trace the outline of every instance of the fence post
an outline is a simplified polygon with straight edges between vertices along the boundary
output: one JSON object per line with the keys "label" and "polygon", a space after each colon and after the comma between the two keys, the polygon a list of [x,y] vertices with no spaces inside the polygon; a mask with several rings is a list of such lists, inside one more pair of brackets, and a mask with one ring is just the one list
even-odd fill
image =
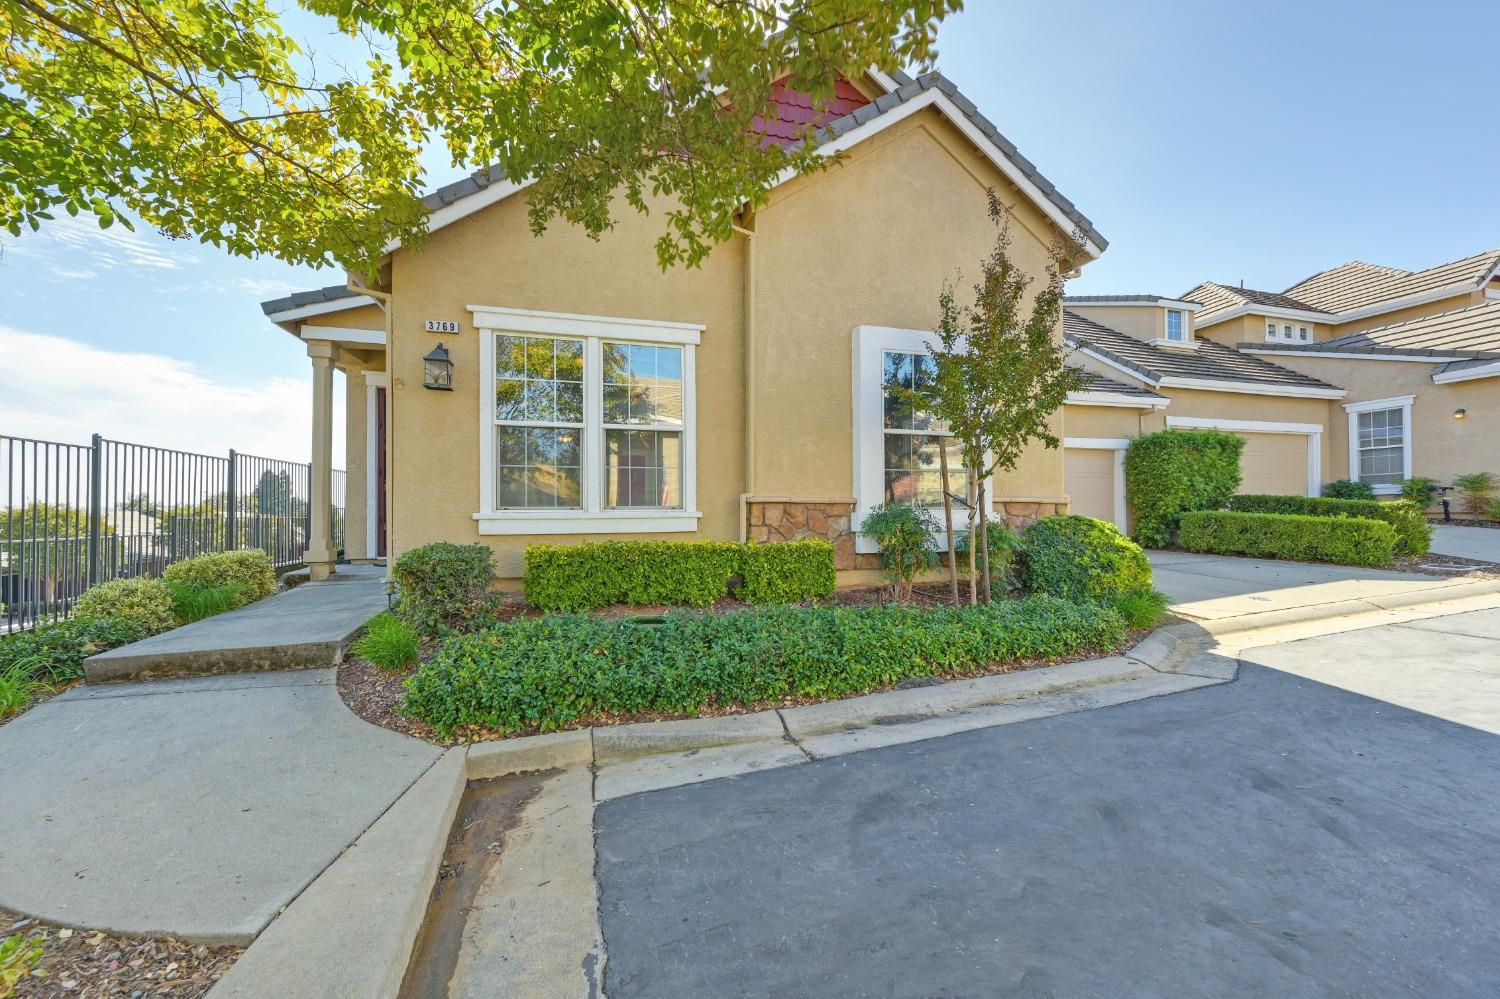
{"label": "fence post", "polygon": [[100,553],[102,502],[102,437],[96,433],[91,438],[89,499],[87,514],[87,538],[88,584],[90,588],[100,582]]}
{"label": "fence post", "polygon": [[228,493],[226,523],[226,536],[225,551],[233,551],[238,549],[237,516],[238,487],[237,482],[237,453],[234,449],[230,449],[228,457],[227,488]]}

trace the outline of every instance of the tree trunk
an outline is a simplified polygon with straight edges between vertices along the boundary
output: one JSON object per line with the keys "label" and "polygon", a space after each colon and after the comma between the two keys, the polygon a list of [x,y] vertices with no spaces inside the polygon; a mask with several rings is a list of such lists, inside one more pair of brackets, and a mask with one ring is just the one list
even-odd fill
{"label": "tree trunk", "polygon": [[975,483],[977,479],[973,470],[969,468],[968,485],[966,492],[968,503],[968,579],[969,589],[968,594],[970,606],[977,603],[976,555],[975,548],[976,541],[975,526],[975,519],[978,506]]}
{"label": "tree trunk", "polygon": [[943,496],[944,515],[951,594],[955,607],[960,604],[953,523],[948,456],[946,444],[940,440],[939,445],[940,466]]}
{"label": "tree trunk", "polygon": [[990,574],[990,564],[988,546],[988,515],[989,497],[981,488],[980,493],[979,516],[979,522],[981,573],[981,583],[983,590],[983,602],[989,605],[992,601],[992,588]]}

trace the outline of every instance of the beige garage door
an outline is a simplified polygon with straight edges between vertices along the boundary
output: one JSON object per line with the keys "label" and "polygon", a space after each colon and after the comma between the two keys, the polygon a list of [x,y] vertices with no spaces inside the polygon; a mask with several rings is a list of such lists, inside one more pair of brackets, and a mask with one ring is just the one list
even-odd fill
{"label": "beige garage door", "polygon": [[1245,433],[1240,435],[1246,442],[1241,461],[1242,481],[1239,491],[1244,494],[1306,495],[1308,483],[1308,444],[1310,437],[1304,434]]}
{"label": "beige garage door", "polygon": [[1065,465],[1065,488],[1071,500],[1071,513],[1111,522],[1115,521],[1115,451],[1089,448],[1066,448],[1064,453]]}

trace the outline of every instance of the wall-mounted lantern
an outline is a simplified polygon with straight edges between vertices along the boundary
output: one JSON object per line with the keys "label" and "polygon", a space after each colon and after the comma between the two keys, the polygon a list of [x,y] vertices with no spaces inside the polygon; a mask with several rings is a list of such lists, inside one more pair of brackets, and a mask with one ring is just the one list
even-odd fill
{"label": "wall-mounted lantern", "polygon": [[446,349],[441,342],[423,358],[424,387],[428,389],[451,391],[453,389],[452,378],[453,365]]}
{"label": "wall-mounted lantern", "polygon": [[1457,408],[1453,414],[1453,419],[1462,420],[1466,418],[1467,412],[1465,408]]}

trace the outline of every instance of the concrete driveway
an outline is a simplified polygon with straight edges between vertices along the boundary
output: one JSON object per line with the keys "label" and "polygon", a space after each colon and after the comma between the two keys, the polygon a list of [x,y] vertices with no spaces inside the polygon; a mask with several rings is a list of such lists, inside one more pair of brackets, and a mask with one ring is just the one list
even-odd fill
{"label": "concrete driveway", "polygon": [[1449,525],[1436,525],[1431,551],[1440,554],[1500,564],[1500,529]]}
{"label": "concrete driveway", "polygon": [[[1493,610],[1255,650],[1235,683],[1116,707],[1016,724],[604,802],[596,812],[601,918],[608,955],[604,988],[613,999],[718,996],[1100,996],[1494,996],[1500,989],[1500,742],[1497,736],[1500,612]],[[1315,681],[1309,675],[1360,686],[1468,720],[1469,725]],[[1420,701],[1416,690],[1444,683],[1462,683],[1469,706]]]}

